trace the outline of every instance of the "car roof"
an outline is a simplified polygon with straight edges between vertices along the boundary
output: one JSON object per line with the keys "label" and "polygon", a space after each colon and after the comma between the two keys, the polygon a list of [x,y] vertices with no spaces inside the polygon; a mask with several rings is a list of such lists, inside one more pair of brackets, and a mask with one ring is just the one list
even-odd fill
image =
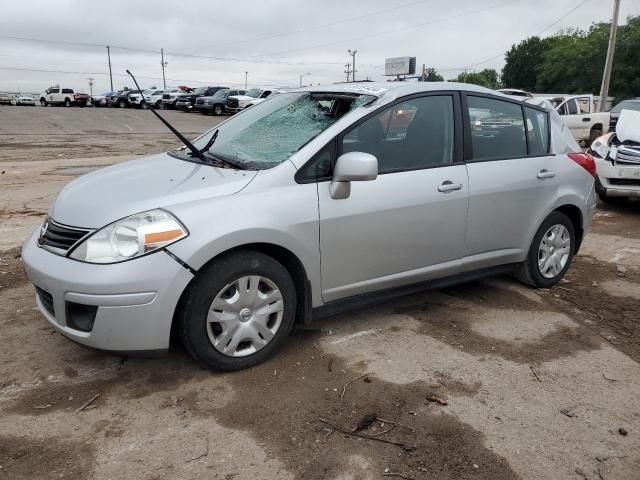
{"label": "car roof", "polygon": [[396,98],[409,95],[426,92],[447,91],[464,91],[489,94],[511,100],[517,100],[513,95],[509,96],[488,88],[466,83],[450,82],[356,82],[354,83],[345,83],[301,88],[289,90],[293,92],[300,91],[331,93],[354,93],[372,95],[381,98]]}

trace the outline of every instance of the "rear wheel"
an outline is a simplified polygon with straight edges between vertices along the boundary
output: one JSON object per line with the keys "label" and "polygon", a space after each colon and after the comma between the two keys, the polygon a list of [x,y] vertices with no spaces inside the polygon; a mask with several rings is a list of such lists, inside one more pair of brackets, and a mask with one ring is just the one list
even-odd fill
{"label": "rear wheel", "polygon": [[71,107],[71,102],[69,98],[65,98],[64,105],[66,107]]}
{"label": "rear wheel", "polygon": [[160,109],[162,108],[162,104],[161,100],[157,100],[159,101],[156,101],[155,106],[156,109]]}
{"label": "rear wheel", "polygon": [[296,296],[294,284],[287,270],[273,258],[256,251],[241,251],[226,255],[212,262],[199,271],[182,301],[179,314],[181,338],[185,347],[193,357],[212,369],[228,371],[244,369],[262,362],[278,350],[293,327],[296,308]]}
{"label": "rear wheel", "polygon": [[117,105],[121,108],[125,108],[126,106],[126,102],[123,100],[119,100]]}
{"label": "rear wheel", "polygon": [[575,229],[571,221],[564,213],[556,211],[550,214],[538,229],[531,245],[526,259],[521,265],[516,274],[519,280],[528,285],[540,288],[548,288],[558,283],[570,266],[574,254],[576,241]]}

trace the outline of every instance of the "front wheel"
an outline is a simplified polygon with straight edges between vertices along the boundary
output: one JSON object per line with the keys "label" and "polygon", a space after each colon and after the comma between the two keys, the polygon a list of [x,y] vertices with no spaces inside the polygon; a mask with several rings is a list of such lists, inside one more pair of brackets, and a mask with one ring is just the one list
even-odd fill
{"label": "front wheel", "polygon": [[575,229],[571,221],[564,213],[556,211],[550,214],[538,229],[531,245],[526,259],[521,265],[517,273],[518,279],[524,283],[539,288],[549,288],[558,283],[569,268],[574,254],[576,241],[575,234]]}
{"label": "front wheel", "polygon": [[214,106],[214,113],[216,116],[220,116],[223,115],[224,111],[224,109],[222,105],[219,104]]}
{"label": "front wheel", "polygon": [[211,369],[225,371],[240,370],[263,362],[279,349],[293,327],[296,308],[296,292],[291,276],[281,264],[271,257],[260,252],[247,250],[228,254],[212,262],[200,270],[182,300],[179,312],[180,334],[183,343],[191,355]]}
{"label": "front wheel", "polygon": [[42,107],[46,107],[48,106],[48,102],[43,98],[41,100],[40,98],[40,103]]}

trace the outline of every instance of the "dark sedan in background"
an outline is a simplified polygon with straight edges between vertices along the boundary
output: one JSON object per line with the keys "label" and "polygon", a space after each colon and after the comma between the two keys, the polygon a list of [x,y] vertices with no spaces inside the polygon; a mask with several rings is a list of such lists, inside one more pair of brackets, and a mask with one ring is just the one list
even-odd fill
{"label": "dark sedan in background", "polygon": [[175,105],[176,109],[184,111],[190,111],[194,108],[197,99],[201,97],[212,96],[218,91],[226,89],[226,87],[217,86],[201,87],[196,88],[193,92],[179,94]]}
{"label": "dark sedan in background", "polygon": [[220,89],[212,96],[207,96],[201,97],[196,99],[195,109],[204,114],[224,115],[224,107],[229,96],[240,95],[244,95],[246,90],[224,89]]}
{"label": "dark sedan in background", "polygon": [[625,100],[620,102],[610,110],[610,126],[609,130],[612,132],[615,132],[616,127],[620,113],[623,109],[630,110],[640,111],[640,97],[635,99]]}

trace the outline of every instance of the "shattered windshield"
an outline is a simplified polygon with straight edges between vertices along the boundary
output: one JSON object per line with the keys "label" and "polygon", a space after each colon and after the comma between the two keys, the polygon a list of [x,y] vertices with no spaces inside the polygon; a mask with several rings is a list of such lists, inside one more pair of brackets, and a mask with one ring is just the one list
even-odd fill
{"label": "shattered windshield", "polygon": [[375,98],[367,95],[336,93],[284,93],[273,97],[257,105],[224,123],[218,128],[208,132],[194,141],[195,148],[201,149],[205,147],[213,134],[217,131],[215,143],[207,150],[210,156],[245,166],[250,169],[267,169],[278,165],[289,158],[295,152],[333,124],[344,115]]}

